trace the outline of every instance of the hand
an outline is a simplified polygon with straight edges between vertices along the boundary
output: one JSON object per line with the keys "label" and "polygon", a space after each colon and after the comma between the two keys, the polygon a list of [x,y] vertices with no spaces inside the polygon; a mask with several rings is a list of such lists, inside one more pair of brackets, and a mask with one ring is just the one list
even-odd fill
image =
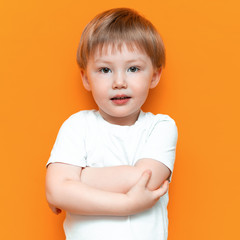
{"label": "hand", "polygon": [[144,171],[138,182],[128,191],[126,195],[128,196],[130,200],[130,205],[128,206],[132,209],[133,213],[132,214],[138,213],[148,209],[154,206],[161,196],[163,196],[168,190],[169,184],[168,180],[164,181],[164,182],[161,187],[156,190],[152,191],[150,191],[147,187],[149,181],[151,177],[151,171],[149,170],[145,170],[147,171]]}
{"label": "hand", "polygon": [[62,211],[62,210],[50,204],[48,204],[53,213],[57,215],[61,213]]}

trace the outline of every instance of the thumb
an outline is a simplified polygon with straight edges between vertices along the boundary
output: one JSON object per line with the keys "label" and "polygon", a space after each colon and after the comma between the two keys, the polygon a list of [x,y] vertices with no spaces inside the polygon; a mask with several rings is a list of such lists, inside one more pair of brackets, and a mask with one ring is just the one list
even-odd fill
{"label": "thumb", "polygon": [[151,170],[147,170],[143,172],[137,184],[138,185],[144,187],[146,187],[150,179],[152,174]]}

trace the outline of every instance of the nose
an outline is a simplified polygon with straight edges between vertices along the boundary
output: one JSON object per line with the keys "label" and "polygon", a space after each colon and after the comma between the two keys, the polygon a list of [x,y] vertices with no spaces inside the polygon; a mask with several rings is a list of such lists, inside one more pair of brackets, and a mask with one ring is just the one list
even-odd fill
{"label": "nose", "polygon": [[125,73],[119,72],[115,74],[114,77],[112,88],[114,89],[118,89],[127,88],[126,76]]}

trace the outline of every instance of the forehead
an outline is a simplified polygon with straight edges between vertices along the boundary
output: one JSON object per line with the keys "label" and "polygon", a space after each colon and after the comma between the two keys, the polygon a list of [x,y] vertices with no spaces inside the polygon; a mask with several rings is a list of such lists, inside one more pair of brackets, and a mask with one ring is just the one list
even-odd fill
{"label": "forehead", "polygon": [[127,43],[123,42],[125,43],[110,43],[100,44],[92,50],[92,52],[90,56],[90,58],[94,59],[99,58],[116,55],[124,55],[122,56],[131,55],[139,55],[143,56],[148,57],[148,56],[144,50],[141,47],[134,43]]}

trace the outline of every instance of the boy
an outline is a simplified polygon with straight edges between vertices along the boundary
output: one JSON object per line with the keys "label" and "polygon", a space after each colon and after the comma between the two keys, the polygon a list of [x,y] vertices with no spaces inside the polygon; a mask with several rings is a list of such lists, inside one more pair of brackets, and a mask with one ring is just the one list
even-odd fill
{"label": "boy", "polygon": [[167,192],[175,158],[175,152],[177,137],[177,130],[174,121],[167,115],[144,113],[141,108],[147,97],[149,90],[158,84],[165,61],[165,55],[163,43],[156,30],[150,22],[131,9],[122,8],[109,10],[98,15],[87,25],[82,35],[79,46],[77,56],[78,63],[81,69],[81,77],[86,90],[91,91],[94,99],[98,106],[98,110],[81,111],[73,115],[62,125],[47,165],[46,188],[47,199],[51,208],[56,214],[63,209],[67,211],[64,227],[66,238],[73,240],[166,240],[168,223],[167,212],[168,196]]}

